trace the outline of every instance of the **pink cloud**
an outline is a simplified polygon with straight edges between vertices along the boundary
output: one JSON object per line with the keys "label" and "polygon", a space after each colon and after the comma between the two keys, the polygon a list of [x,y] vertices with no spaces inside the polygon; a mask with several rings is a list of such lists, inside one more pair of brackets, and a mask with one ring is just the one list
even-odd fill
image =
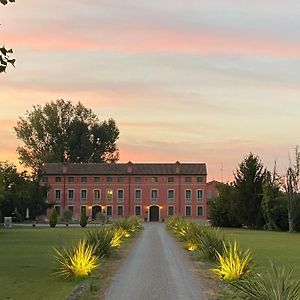
{"label": "pink cloud", "polygon": [[149,28],[126,28],[122,30],[118,28],[103,28],[98,32],[89,37],[88,34],[79,33],[74,36],[64,32],[55,32],[51,29],[29,34],[10,32],[5,32],[3,38],[7,44],[17,47],[28,48],[36,50],[40,50],[81,51],[86,50],[109,51],[132,53],[159,53],[163,52],[200,54],[205,55],[228,55],[235,54],[258,55],[268,55],[289,58],[300,58],[300,45],[296,43],[254,38],[209,31],[187,32],[177,31],[170,29],[153,30]]}

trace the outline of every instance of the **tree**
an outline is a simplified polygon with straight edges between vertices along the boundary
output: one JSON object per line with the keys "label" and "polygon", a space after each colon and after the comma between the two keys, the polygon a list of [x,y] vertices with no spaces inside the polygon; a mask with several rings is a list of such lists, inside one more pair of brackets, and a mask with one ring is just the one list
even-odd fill
{"label": "tree", "polygon": [[119,152],[116,145],[116,141],[119,136],[119,131],[114,119],[100,122],[97,116],[89,109],[83,106],[80,102],[74,105],[69,101],[65,101],[61,99],[54,102],[46,103],[43,107],[38,105],[33,107],[33,111],[27,112],[25,118],[20,117],[15,130],[17,137],[24,142],[23,146],[17,148],[20,158],[21,163],[28,167],[31,167],[36,174],[39,171],[43,163],[52,162],[114,162],[118,160],[119,156]]}
{"label": "tree", "polygon": [[9,2],[15,2],[15,0],[0,0],[0,3],[4,5],[5,5]]}
{"label": "tree", "polygon": [[50,218],[50,219],[49,223],[50,227],[54,228],[56,226],[57,222],[57,212],[55,208],[54,207],[51,213]]}
{"label": "tree", "polygon": [[235,174],[235,180],[234,185],[236,189],[238,197],[238,204],[240,208],[240,220],[242,220],[243,224],[249,227],[254,228],[261,228],[264,224],[264,220],[262,212],[262,205],[263,185],[265,181],[266,177],[266,170],[263,165],[258,156],[257,156],[252,153],[250,153],[243,161],[239,166]]}
{"label": "tree", "polygon": [[[15,59],[11,59],[10,56],[13,52],[13,50],[11,49],[6,49],[4,46],[0,48],[0,73],[5,72],[8,65],[9,64],[11,64],[13,67],[15,63]],[[15,2],[15,0],[0,0],[0,3],[4,5],[5,5],[9,2]]]}
{"label": "tree", "polygon": [[84,207],[81,212],[80,221],[80,226],[82,227],[86,227],[87,223],[87,220],[86,211],[85,207]]}
{"label": "tree", "polygon": [[209,202],[209,218],[213,226],[228,227],[240,227],[241,223],[238,217],[239,213],[238,214],[239,209],[237,203],[237,197],[236,188],[231,184],[224,184],[222,183],[217,186],[218,191],[218,195]]}
{"label": "tree", "polygon": [[291,161],[288,169],[287,169],[285,181],[285,189],[287,193],[287,206],[288,214],[289,232],[293,232],[295,230],[296,222],[296,214],[298,202],[297,200],[299,195],[299,191],[300,171],[300,153],[297,145],[295,152],[295,161],[293,165],[292,165]]}
{"label": "tree", "polygon": [[273,174],[269,172],[266,173],[266,179],[263,185],[263,192],[262,209],[263,215],[265,219],[265,229],[272,230],[287,230],[288,226],[287,209],[286,201],[287,203],[286,195],[281,191],[282,181],[276,170],[276,162],[275,164]]}
{"label": "tree", "polygon": [[66,224],[67,227],[69,224],[72,220],[73,213],[72,211],[68,209],[69,210],[64,211],[63,217],[64,221]]}
{"label": "tree", "polygon": [[18,173],[16,166],[10,163],[6,162],[0,162],[0,209],[4,216],[9,216],[13,213],[18,214],[21,218],[25,217],[26,209],[29,208],[31,218],[34,219],[38,215],[45,214],[49,204],[46,203],[46,194],[48,187],[46,186],[40,186],[37,182],[33,181],[31,177],[25,172]]}

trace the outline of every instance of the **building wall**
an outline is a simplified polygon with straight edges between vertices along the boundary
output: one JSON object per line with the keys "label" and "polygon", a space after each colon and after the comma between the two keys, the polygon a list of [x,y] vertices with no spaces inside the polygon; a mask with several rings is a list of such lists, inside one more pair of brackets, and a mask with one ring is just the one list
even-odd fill
{"label": "building wall", "polygon": [[[91,220],[93,206],[101,206],[102,211],[107,212],[107,206],[112,206],[112,218],[121,217],[117,215],[118,206],[123,206],[123,216],[135,215],[135,207],[140,206],[141,213],[140,217],[144,219],[149,217],[149,207],[156,204],[160,209],[160,220],[164,219],[168,217],[168,207],[173,205],[174,215],[179,215],[194,219],[207,219],[207,195],[208,187],[211,188],[206,182],[206,176],[175,175],[153,176],[119,175],[111,176],[95,175],[91,176],[69,175],[52,175],[47,177],[47,181],[51,188],[48,193],[48,202],[53,204],[59,208],[61,217],[66,209],[73,206],[73,212],[74,218],[79,219],[82,206],[86,206],[87,214]],[[138,202],[135,198],[135,189],[141,189],[141,198]],[[87,190],[87,197],[85,201],[80,198],[81,190]],[[168,199],[168,190],[174,190],[174,200]],[[119,189],[123,190],[124,200],[117,199]],[[100,190],[100,199],[94,199],[94,190]],[[151,190],[157,190],[157,199],[151,199]],[[72,201],[68,198],[69,190],[74,190],[74,198]],[[112,200],[108,200],[106,196],[108,190],[111,190],[113,195]],[[197,190],[202,190],[202,199],[197,199]],[[190,216],[186,216],[186,206],[190,207],[191,212]],[[60,199],[55,199],[56,190],[60,190]],[[191,193],[191,199],[185,199],[187,193]],[[81,182],[81,177],[86,177],[86,182]],[[56,177],[60,177],[62,182],[57,182]],[[70,177],[74,177],[74,182],[69,182]],[[169,178],[173,178],[175,182],[168,182]],[[198,182],[196,178],[202,178],[203,182]],[[99,182],[95,182],[95,177],[99,177]],[[186,177],[190,178],[190,182],[186,182]],[[121,177],[123,182],[119,182]],[[138,177],[141,181],[136,181]],[[190,189],[190,192],[185,191]]]}

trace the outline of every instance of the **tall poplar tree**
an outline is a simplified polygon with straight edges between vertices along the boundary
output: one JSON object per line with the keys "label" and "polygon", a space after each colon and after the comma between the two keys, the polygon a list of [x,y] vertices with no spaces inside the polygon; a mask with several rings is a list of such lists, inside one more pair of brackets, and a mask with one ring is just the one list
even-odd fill
{"label": "tall poplar tree", "polygon": [[264,180],[265,182],[267,172],[263,165],[258,156],[257,156],[252,153],[250,153],[243,161],[239,166],[235,174],[235,178],[234,185],[236,189],[238,201],[239,209],[239,217],[242,223],[247,226],[251,228],[260,228],[265,224],[262,211],[263,188]]}

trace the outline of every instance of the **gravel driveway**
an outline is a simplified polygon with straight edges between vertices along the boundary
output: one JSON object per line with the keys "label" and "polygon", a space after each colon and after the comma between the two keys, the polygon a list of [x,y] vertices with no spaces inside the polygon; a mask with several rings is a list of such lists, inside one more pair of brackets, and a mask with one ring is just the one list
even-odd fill
{"label": "gravel driveway", "polygon": [[105,293],[105,299],[110,300],[150,300],[154,299],[167,300],[184,300],[193,299],[202,300],[207,299],[202,291],[200,279],[198,275],[194,273],[193,266],[184,250],[179,247],[166,231],[164,223],[147,223],[133,250],[126,259],[113,279],[111,285]]}

